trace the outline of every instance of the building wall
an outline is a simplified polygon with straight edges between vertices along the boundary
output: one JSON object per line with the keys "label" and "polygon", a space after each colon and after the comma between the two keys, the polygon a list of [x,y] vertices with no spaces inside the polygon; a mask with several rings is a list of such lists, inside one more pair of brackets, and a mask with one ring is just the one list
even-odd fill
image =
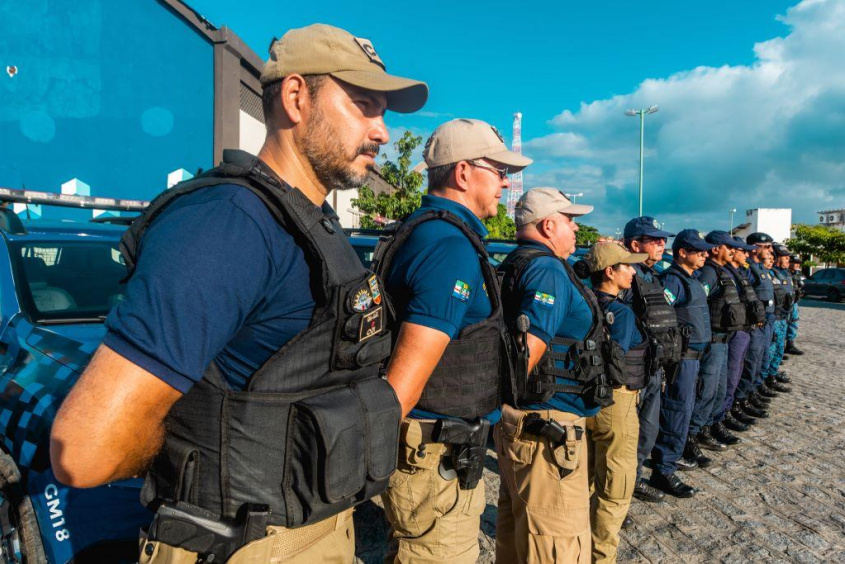
{"label": "building wall", "polygon": [[763,232],[768,234],[773,237],[775,241],[782,242],[790,237],[792,221],[792,212],[791,208],[761,208],[746,211],[746,226],[734,230],[734,235],[740,236],[744,239],[750,234],[756,232]]}
{"label": "building wall", "polygon": [[845,230],[845,209],[840,209],[838,210],[831,210],[819,212],[819,224],[842,230]]}

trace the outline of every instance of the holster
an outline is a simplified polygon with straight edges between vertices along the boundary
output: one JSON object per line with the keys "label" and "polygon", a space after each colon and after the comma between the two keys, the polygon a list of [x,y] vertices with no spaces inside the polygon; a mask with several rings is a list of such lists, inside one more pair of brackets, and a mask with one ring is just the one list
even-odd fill
{"label": "holster", "polygon": [[452,447],[450,459],[452,469],[456,472],[461,490],[474,489],[482,478],[486,453],[486,444],[490,428],[490,424],[488,420],[477,417],[472,423],[463,420],[443,419],[438,420],[432,434],[432,439],[438,443],[448,444]]}
{"label": "holster", "polygon": [[583,427],[572,425],[564,425],[552,419],[542,419],[538,413],[529,413],[524,419],[522,427],[523,432],[538,436],[544,437],[548,439],[561,473],[561,478],[565,477],[576,469],[578,460],[577,455],[577,446],[583,435],[584,431]]}

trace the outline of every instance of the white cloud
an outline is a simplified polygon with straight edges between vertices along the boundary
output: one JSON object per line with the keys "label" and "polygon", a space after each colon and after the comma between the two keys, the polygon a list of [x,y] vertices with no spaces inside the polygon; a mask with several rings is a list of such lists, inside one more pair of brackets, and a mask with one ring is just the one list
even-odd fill
{"label": "white cloud", "polygon": [[664,78],[647,79],[632,93],[582,104],[576,112],[565,110],[548,121],[558,132],[524,142],[524,152],[538,163],[526,171],[526,186],[555,185],[567,191],[585,192],[584,202],[596,203],[597,210],[589,221],[610,233],[636,213],[638,170],[638,118],[624,117],[624,110],[660,104],[660,112],[646,117],[645,213],[657,216],[672,228],[695,227],[704,230],[726,227],[729,207],[741,210],[758,207],[793,207],[795,220],[813,222],[815,209],[845,206],[845,69],[842,62],[845,51],[845,0],[804,0],[779,18],[791,28],[787,36],[755,44],[755,62],[748,66],[700,67]]}

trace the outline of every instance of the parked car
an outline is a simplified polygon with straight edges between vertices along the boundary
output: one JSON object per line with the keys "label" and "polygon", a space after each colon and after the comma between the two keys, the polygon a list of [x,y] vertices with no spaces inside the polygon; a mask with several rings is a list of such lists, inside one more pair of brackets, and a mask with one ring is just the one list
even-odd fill
{"label": "parked car", "polygon": [[[7,207],[0,208],[0,439],[0,562],[137,562],[139,527],[149,524],[153,515],[140,504],[141,479],[126,480],[91,489],[69,488],[58,482],[51,468],[49,448],[50,431],[59,406],[84,369],[105,334],[104,321],[111,308],[123,298],[125,267],[117,245],[126,225],[39,220],[23,221]],[[15,198],[24,192],[0,189],[0,199]],[[106,200],[98,198],[97,207],[108,206]],[[45,202],[29,199],[42,204],[57,203],[54,197]],[[73,202],[79,207],[80,196],[72,196]]]}
{"label": "parked car", "polygon": [[823,297],[833,301],[840,301],[845,295],[845,268],[825,268],[817,271],[805,280],[804,292],[806,296]]}

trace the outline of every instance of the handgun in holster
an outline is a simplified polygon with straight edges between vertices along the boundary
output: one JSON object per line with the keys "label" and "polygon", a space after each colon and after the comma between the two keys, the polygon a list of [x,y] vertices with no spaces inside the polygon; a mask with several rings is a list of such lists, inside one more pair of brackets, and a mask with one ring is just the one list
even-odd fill
{"label": "handgun in holster", "polygon": [[266,529],[270,511],[268,506],[263,504],[244,504],[238,512],[235,519],[222,519],[212,512],[188,503],[165,500],[160,503],[149,530],[147,539],[196,553],[202,562],[225,563],[236,550],[253,541],[266,536]]}
{"label": "handgun in holster", "polygon": [[560,465],[559,470],[562,478],[564,478],[575,470],[577,463],[574,453],[576,443],[582,439],[584,432],[584,428],[579,426],[572,426],[574,437],[570,437],[565,426],[552,419],[542,419],[538,413],[529,413],[523,421],[522,430],[530,434],[547,438],[553,451],[557,451],[561,447],[572,450],[571,454],[566,454],[564,458],[569,458],[569,462],[564,462],[567,467]]}
{"label": "handgun in holster", "polygon": [[482,477],[486,452],[486,442],[489,434],[490,424],[488,420],[477,417],[472,423],[463,420],[441,419],[436,422],[433,434],[433,440],[438,443],[449,444],[451,448],[451,462],[454,470],[459,480],[460,489],[474,489]]}

